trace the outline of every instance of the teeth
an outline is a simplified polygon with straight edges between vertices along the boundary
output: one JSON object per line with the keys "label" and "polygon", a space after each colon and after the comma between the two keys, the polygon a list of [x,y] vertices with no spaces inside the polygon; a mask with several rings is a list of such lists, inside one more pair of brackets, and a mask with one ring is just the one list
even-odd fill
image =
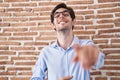
{"label": "teeth", "polygon": [[62,23],[66,23],[64,22],[59,22]]}

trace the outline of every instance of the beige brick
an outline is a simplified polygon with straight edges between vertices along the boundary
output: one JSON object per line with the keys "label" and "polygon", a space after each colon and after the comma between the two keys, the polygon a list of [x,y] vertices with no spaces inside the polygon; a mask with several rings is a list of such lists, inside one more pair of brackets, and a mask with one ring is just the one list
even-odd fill
{"label": "beige brick", "polygon": [[[36,52],[27,52],[27,51],[26,52],[19,52],[20,55],[38,55],[40,53],[36,51]],[[27,59],[31,59],[31,58],[27,58]],[[34,58],[34,57],[33,57]],[[26,58],[25,58],[26,59]]]}
{"label": "beige brick", "polygon": [[111,42],[114,43],[120,43],[120,39],[112,39]]}
{"label": "beige brick", "polygon": [[3,42],[0,42],[1,45],[20,45],[20,43],[19,42],[15,42],[7,41],[9,42],[5,41],[1,41]]}
{"label": "beige brick", "polygon": [[9,76],[14,75],[17,73],[15,72],[0,72],[0,75],[11,75]]}
{"label": "beige brick", "polygon": [[[120,62],[118,61],[105,61],[104,63],[107,65],[120,65]],[[113,74],[113,76],[114,76],[114,75]]]}
{"label": "beige brick", "polygon": [[78,4],[92,4],[94,2],[90,0],[85,0],[83,1],[68,1],[67,4],[72,5],[73,4],[77,5]]}
{"label": "beige brick", "polygon": [[43,20],[49,20],[49,17],[33,17],[35,18],[30,18],[30,21],[34,21]]}
{"label": "beige brick", "polygon": [[[118,55],[113,55],[115,56],[108,55],[110,56],[106,56],[105,59],[120,59],[120,56]],[[119,54],[119,53],[118,52],[118,54]]]}
{"label": "beige brick", "polygon": [[103,34],[99,35],[95,35],[93,36],[94,40],[96,38],[107,38],[107,39],[111,38],[115,38],[117,36],[113,35],[106,35],[108,34],[102,35]]}
{"label": "beige brick", "polygon": [[13,62],[9,61],[0,61],[0,64],[3,65],[9,65],[7,64],[12,65],[13,65]]}
{"label": "beige brick", "polygon": [[[27,17],[34,16],[38,16],[38,13],[33,13],[27,12],[24,12],[20,13],[13,13],[13,16],[20,17],[24,17],[22,16]],[[29,12],[29,9],[28,10]],[[26,9],[26,11],[27,11],[27,10]]]}
{"label": "beige brick", "polygon": [[117,3],[108,3],[104,4],[92,5],[88,6],[89,9],[97,9],[104,8],[108,8],[117,7]]}
{"label": "beige brick", "polygon": [[0,0],[0,2],[3,2],[3,0]]}
{"label": "beige brick", "polygon": [[120,23],[120,18],[116,18],[114,22],[116,23]]}
{"label": "beige brick", "polygon": [[77,25],[75,25],[73,30],[83,30],[84,29],[83,26]]}
{"label": "beige brick", "polygon": [[101,68],[101,70],[107,70],[105,69],[110,70],[120,70],[120,67],[116,66],[103,66],[105,67]]}
{"label": "beige brick", "polygon": [[93,10],[90,10],[86,11],[78,11],[77,10],[76,15],[83,15],[94,14],[94,11]]}
{"label": "beige brick", "polygon": [[11,80],[30,80],[30,78],[28,77],[15,77],[11,78]]}
{"label": "beige brick", "polygon": [[11,33],[0,33],[0,36],[11,36]]}
{"label": "beige brick", "polygon": [[96,77],[95,80],[107,80],[107,77]]}
{"label": "beige brick", "polygon": [[9,7],[9,4],[5,3],[1,3],[3,4],[0,4],[0,7]]}
{"label": "beige brick", "polygon": [[120,29],[112,29],[108,30],[99,30],[99,34],[107,33],[120,32]]}
{"label": "beige brick", "polygon": [[11,50],[35,50],[35,47],[11,47]]}
{"label": "beige brick", "polygon": [[120,50],[118,49],[116,49],[112,50],[114,49],[110,49],[108,50],[103,50],[103,51],[107,56],[109,54],[120,53]]}
{"label": "beige brick", "polygon": [[6,27],[10,26],[10,23],[0,23],[0,27]]}
{"label": "beige brick", "polygon": [[84,17],[82,16],[78,16],[77,14],[76,19],[77,20],[84,20]]}
{"label": "beige brick", "polygon": [[10,71],[14,71],[18,70],[23,71],[25,70],[28,71],[32,69],[29,67],[8,67],[7,70]]}
{"label": "beige brick", "polygon": [[94,19],[107,18],[113,18],[113,15],[111,14],[103,14],[101,15],[89,15],[85,16],[85,19]]}
{"label": "beige brick", "polygon": [[86,29],[104,29],[107,28],[105,29],[111,28],[109,29],[113,28],[113,25],[93,25],[89,26],[86,26]]}
{"label": "beige brick", "polygon": [[120,17],[120,13],[115,13],[116,18],[117,17]]}
{"label": "beige brick", "polygon": [[15,55],[16,53],[17,52],[11,51],[0,51],[0,55]]}
{"label": "beige brick", "polygon": [[33,36],[37,35],[37,32],[21,32],[17,33],[13,33],[14,36]]}
{"label": "beige brick", "polygon": [[43,6],[41,7],[32,9],[35,11],[41,11],[42,12],[43,11],[44,12],[52,9],[50,8],[52,7]]}
{"label": "beige brick", "polygon": [[30,28],[30,31],[43,31],[48,30],[52,30],[52,27],[49,27],[45,26],[43,27],[34,27]]}
{"label": "beige brick", "polygon": [[106,43],[107,45],[108,41],[109,40],[105,40],[99,39],[101,40],[94,40],[94,42],[95,44]]}
{"label": "beige brick", "polygon": [[19,22],[19,21],[23,22],[28,21],[28,18],[3,18],[3,21],[6,22]]}
{"label": "beige brick", "polygon": [[90,37],[88,36],[78,36],[79,39],[90,39]]}
{"label": "beige brick", "polygon": [[35,62],[16,62],[15,65],[35,65]]}
{"label": "beige brick", "polygon": [[36,40],[47,40],[45,41],[50,40],[56,40],[56,37],[36,37]]}
{"label": "beige brick", "polygon": [[19,32],[24,31],[22,32],[29,30],[26,28],[6,28],[2,30],[5,32]]}
{"label": "beige brick", "polygon": [[0,50],[8,50],[10,48],[7,46],[0,46]]}
{"label": "beige brick", "polygon": [[120,23],[115,23],[116,28],[117,27],[120,27]]}
{"label": "beige brick", "polygon": [[52,35],[56,35],[56,32],[54,31],[52,32],[40,32],[41,36],[44,35],[48,35],[46,36]]}
{"label": "beige brick", "polygon": [[99,3],[111,2],[118,1],[120,0],[98,0]]}
{"label": "beige brick", "polygon": [[42,16],[48,16],[49,17],[50,16],[50,12],[48,11],[49,12],[43,11],[42,11],[37,10],[33,12],[40,12],[38,13]]}
{"label": "beige brick", "polygon": [[3,41],[7,41],[7,37],[0,37],[0,40]]}
{"label": "beige brick", "polygon": [[94,75],[101,75],[101,72],[99,71],[94,71],[96,72],[92,72],[89,74]]}
{"label": "beige brick", "polygon": [[109,45],[100,45],[98,46],[104,49],[105,48],[120,48],[120,45],[118,44],[113,44]]}
{"label": "beige brick", "polygon": [[109,13],[120,12],[120,9],[118,8],[112,8],[114,9],[110,9],[98,10],[98,13]]}
{"label": "beige brick", "polygon": [[14,40],[25,41],[32,41],[34,39],[31,37],[26,36],[28,37],[24,36],[26,37],[22,36],[24,37],[15,37],[17,36],[8,38],[8,40],[13,41],[13,40],[16,41]]}
{"label": "beige brick", "polygon": [[79,25],[89,25],[93,24],[93,21],[76,21],[76,24]]}
{"label": "beige brick", "polygon": [[11,23],[11,26],[15,26],[14,27],[18,26],[22,27],[27,26],[27,27],[31,26],[35,26],[37,24],[34,22],[29,23],[25,22],[27,23]]}
{"label": "beige brick", "polygon": [[[16,61],[23,60],[36,60],[36,57],[11,57],[12,62],[13,61],[18,60]],[[26,52],[20,52],[20,55],[25,55],[25,53]],[[31,51],[31,54],[29,52],[29,56],[30,55],[33,53]],[[28,54],[28,53],[26,54],[27,56]]]}
{"label": "beige brick", "polygon": [[[62,2],[62,1],[58,2],[60,1],[52,1],[54,2],[49,1],[45,1],[43,2],[39,2],[39,6],[44,6],[49,5],[50,6],[54,6]],[[33,0],[33,1],[34,1],[35,0]],[[64,2],[65,1],[63,1],[63,2]]]}
{"label": "beige brick", "polygon": [[8,80],[8,77],[0,77],[0,80]]}
{"label": "beige brick", "polygon": [[6,2],[25,2],[30,0],[3,0]]}
{"label": "beige brick", "polygon": [[23,11],[23,8],[9,8],[5,9],[5,12],[18,12]]}
{"label": "beige brick", "polygon": [[120,78],[116,78],[118,77],[114,78],[111,78],[111,80],[120,80]]}
{"label": "beige brick", "polygon": [[78,35],[81,34],[88,34],[86,35],[91,34],[95,34],[95,31],[91,31],[89,30],[87,31],[74,31],[74,34]]}
{"label": "beige brick", "polygon": [[19,72],[18,75],[27,75],[31,76],[32,74],[32,72]]}
{"label": "beige brick", "polygon": [[[5,66],[0,66],[0,70],[5,70]],[[1,79],[0,78],[0,80],[1,80]]]}
{"label": "beige brick", "polygon": [[50,43],[46,42],[28,42],[24,43],[24,45],[36,46],[39,45],[37,46],[44,45],[48,45]]}
{"label": "beige brick", "polygon": [[103,20],[98,20],[97,22],[98,24],[107,23],[114,23],[114,20],[110,19],[101,19]]}
{"label": "beige brick", "polygon": [[15,4],[12,4],[13,7],[21,7],[19,6],[24,7],[22,6],[27,7],[29,7],[27,6],[32,7],[38,6],[37,5],[37,3],[19,3]]}
{"label": "beige brick", "polygon": [[73,5],[69,6],[76,10],[82,10],[87,9],[87,5],[75,6],[74,5],[72,6]]}
{"label": "beige brick", "polygon": [[0,13],[1,18],[2,17],[11,16],[11,13]]}
{"label": "beige brick", "polygon": [[5,12],[5,9],[4,8],[0,8],[0,12]]}

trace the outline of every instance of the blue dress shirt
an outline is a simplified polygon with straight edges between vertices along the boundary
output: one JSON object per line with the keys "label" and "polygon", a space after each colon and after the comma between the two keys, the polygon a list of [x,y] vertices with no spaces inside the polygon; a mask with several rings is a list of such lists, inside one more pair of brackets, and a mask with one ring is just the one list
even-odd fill
{"label": "blue dress shirt", "polygon": [[[72,44],[87,45],[94,45],[94,43],[90,40],[79,40],[75,35],[71,45],[65,50],[58,45],[57,41],[54,43],[42,49],[42,50],[39,56],[34,69],[33,75],[31,79],[32,80],[44,80],[46,72],[47,69],[48,73],[48,80],[58,80],[62,77],[67,76],[72,76],[74,77],[70,80],[90,80],[90,71],[88,70],[86,70],[82,68],[80,63],[78,62],[73,62],[71,61],[74,56],[75,52],[72,46],[74,45]],[[99,52],[99,56],[97,61],[95,65],[92,67],[96,69],[102,67],[104,63],[104,54],[101,52]]]}

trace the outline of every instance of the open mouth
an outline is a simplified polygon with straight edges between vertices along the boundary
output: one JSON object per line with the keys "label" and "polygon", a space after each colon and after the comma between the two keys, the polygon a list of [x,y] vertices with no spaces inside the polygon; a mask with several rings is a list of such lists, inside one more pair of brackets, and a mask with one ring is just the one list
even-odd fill
{"label": "open mouth", "polygon": [[66,21],[62,21],[58,22],[58,24],[64,24],[68,22]]}

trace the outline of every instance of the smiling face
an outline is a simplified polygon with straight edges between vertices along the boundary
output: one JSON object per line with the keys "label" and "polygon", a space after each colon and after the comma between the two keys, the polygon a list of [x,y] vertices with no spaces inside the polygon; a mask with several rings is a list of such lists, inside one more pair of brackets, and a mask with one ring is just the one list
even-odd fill
{"label": "smiling face", "polygon": [[56,30],[57,31],[68,30],[72,30],[72,26],[74,25],[74,19],[73,21],[70,15],[68,10],[64,8],[60,8],[56,10],[54,14],[54,19],[53,23],[54,27]]}

